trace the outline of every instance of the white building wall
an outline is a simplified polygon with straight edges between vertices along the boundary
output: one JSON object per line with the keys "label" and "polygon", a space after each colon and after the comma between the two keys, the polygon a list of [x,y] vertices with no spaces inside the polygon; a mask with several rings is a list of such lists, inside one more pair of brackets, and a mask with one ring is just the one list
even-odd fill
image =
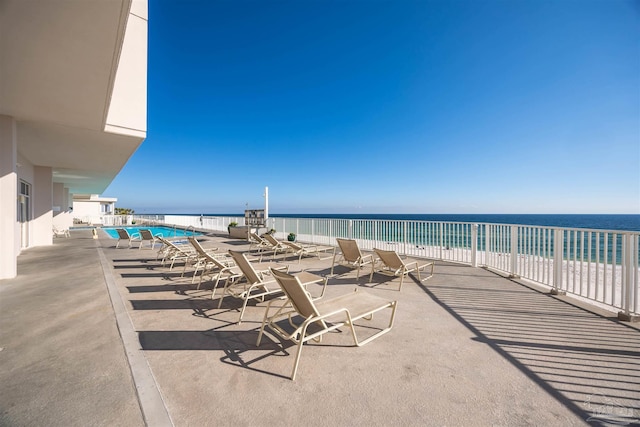
{"label": "white building wall", "polygon": [[77,201],[77,200],[73,202],[73,217],[82,219],[84,217],[91,216],[96,217],[101,215],[100,207],[100,203],[95,201],[85,200],[87,201]]}
{"label": "white building wall", "polygon": [[147,46],[148,8],[146,0],[133,0],[127,22],[125,34],[108,113],[105,125],[105,131],[113,133],[142,137],[146,137],[147,119]]}

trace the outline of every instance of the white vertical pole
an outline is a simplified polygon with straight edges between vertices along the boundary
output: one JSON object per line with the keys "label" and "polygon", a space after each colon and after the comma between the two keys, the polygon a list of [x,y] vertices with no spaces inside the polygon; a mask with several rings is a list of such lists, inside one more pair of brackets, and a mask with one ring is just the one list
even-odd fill
{"label": "white vertical pole", "polygon": [[266,226],[268,218],[268,186],[265,186],[265,191],[264,195],[265,199],[265,207],[264,214],[265,226]]}
{"label": "white vertical pole", "polygon": [[515,278],[521,278],[518,274],[518,245],[519,241],[518,236],[518,226],[514,225],[510,225],[510,235],[511,239],[510,244],[510,277]]}
{"label": "white vertical pole", "polygon": [[471,263],[472,267],[477,267],[477,250],[478,228],[478,224],[472,224],[471,227]]}
{"label": "white vertical pole", "polygon": [[562,229],[555,228],[554,231],[554,258],[553,275],[554,279],[553,284],[553,288],[551,291],[552,294],[560,294],[564,295],[566,291],[563,288],[563,281],[562,277],[563,269],[563,262],[564,240],[564,233]]}

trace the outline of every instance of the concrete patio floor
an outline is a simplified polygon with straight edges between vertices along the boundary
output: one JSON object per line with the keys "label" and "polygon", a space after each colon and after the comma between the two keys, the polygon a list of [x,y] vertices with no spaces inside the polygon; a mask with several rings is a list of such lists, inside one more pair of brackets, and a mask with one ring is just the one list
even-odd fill
{"label": "concrete patio floor", "polygon": [[[382,297],[399,301],[393,330],[363,347],[353,347],[347,330],[327,335],[321,344],[305,345],[296,381],[288,380],[296,348],[280,344],[270,333],[259,348],[255,344],[266,303],[248,306],[243,322],[237,325],[239,301],[227,297],[219,310],[218,297],[211,299],[211,282],[198,291],[190,278],[160,265],[153,250],[115,249],[115,242],[101,232],[99,241],[92,239],[90,230],[73,230],[70,238],[56,238],[53,246],[26,250],[19,258],[18,278],[0,281],[0,426],[136,426],[140,425],[217,426],[309,425],[314,426],[428,425],[441,426],[551,426],[640,424],[640,332],[637,325],[617,321],[615,314],[587,308],[568,297],[550,295],[542,290],[481,268],[437,262],[435,276],[427,281],[406,280],[401,293],[397,291],[399,281],[376,276],[371,284],[367,273],[356,281],[355,272],[339,266],[329,282],[327,297],[352,291],[356,286]],[[303,258],[302,263],[278,256],[276,262],[291,265],[291,271],[305,270],[323,275],[330,272],[331,259]],[[202,239],[203,246],[246,251],[249,243],[209,234]],[[364,336],[372,331],[364,320],[358,330]],[[374,317],[373,327],[384,323],[386,313]]]}

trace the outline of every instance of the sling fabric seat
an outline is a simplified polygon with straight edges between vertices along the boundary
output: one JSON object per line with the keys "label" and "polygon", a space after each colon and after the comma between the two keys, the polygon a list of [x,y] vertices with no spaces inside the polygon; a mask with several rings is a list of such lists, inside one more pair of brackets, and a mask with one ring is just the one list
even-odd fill
{"label": "sling fabric seat", "polygon": [[[345,326],[349,327],[356,347],[362,346],[391,330],[394,320],[398,300],[388,300],[362,291],[358,291],[329,299],[313,300],[298,277],[276,270],[271,270],[272,274],[286,295],[287,301],[272,314],[270,314],[271,305],[275,300],[270,301],[267,307],[257,340],[257,346],[259,346],[266,326],[282,339],[291,341],[297,345],[297,349],[292,372],[290,378],[295,380],[303,344],[311,340],[319,342],[324,334]],[[388,308],[391,310],[388,326],[380,330],[362,341],[358,339],[353,322],[362,319],[371,320],[374,313]]]}
{"label": "sling fabric seat", "polygon": [[302,245],[298,243],[290,241],[282,241],[282,245],[283,244],[288,247],[287,252],[290,252],[298,256],[298,262],[300,262],[302,257],[306,255],[313,256],[317,256],[319,260],[330,258],[321,258],[320,255],[321,252],[326,252],[333,251],[335,255],[335,247],[330,246],[310,245]]}
{"label": "sling fabric seat", "polygon": [[[210,278],[214,283],[211,298],[214,298],[217,286],[221,279],[229,280],[238,278],[242,276],[241,272],[237,269],[234,261],[230,257],[218,255],[214,256],[206,251],[197,240],[193,236],[189,236],[188,239],[198,255],[198,261],[200,265],[196,268],[196,272],[202,267],[202,271],[197,288],[199,291],[204,275],[208,274]],[[195,278],[195,273],[192,279],[192,284]]]}
{"label": "sling fabric seat", "polygon": [[163,267],[167,260],[171,260],[171,264],[169,268],[170,272],[172,270],[176,261],[183,261],[185,264],[183,270],[183,275],[187,265],[195,263],[197,259],[197,254],[191,246],[179,245],[165,238],[158,236],[157,238],[164,246],[159,249],[157,259],[162,255],[161,264]]}
{"label": "sling fabric seat", "polygon": [[272,235],[267,233],[263,235],[263,239],[268,246],[263,249],[260,253],[260,261],[262,261],[262,256],[265,251],[274,253],[273,254],[272,260],[279,252],[283,253],[287,251],[288,247],[284,243],[279,241]]}
{"label": "sling fabric seat", "polygon": [[[416,273],[419,281],[427,280],[433,276],[435,262],[431,261],[420,262],[416,260],[402,260],[396,251],[377,249],[373,248],[378,257],[377,261],[372,263],[369,281],[371,282],[375,272],[389,276],[396,277],[400,277],[399,291],[401,290],[404,278],[410,273]],[[429,276],[421,279],[420,272],[428,267],[431,267]]]}
{"label": "sling fabric seat", "polygon": [[159,242],[156,235],[155,237],[149,229],[140,229],[139,232],[140,237],[139,250],[143,249],[144,242],[149,242],[149,247],[147,248],[153,250],[155,247],[156,242]]}
{"label": "sling fabric seat", "polygon": [[270,244],[257,234],[257,233],[254,232],[250,234],[250,250],[253,250],[254,246],[258,250],[259,254],[262,250],[267,249],[271,247],[271,244]]}
{"label": "sling fabric seat", "polygon": [[129,248],[131,247],[131,243],[136,241],[140,241],[141,239],[139,233],[134,233],[130,235],[126,229],[122,228],[117,228],[116,231],[118,235],[118,241],[116,245],[116,249],[118,248],[121,241],[126,240]]}
{"label": "sling fabric seat", "polygon": [[[226,295],[244,300],[240,313],[238,323],[241,323],[248,301],[252,299],[260,299],[262,302],[266,296],[279,294],[283,293],[271,276],[269,268],[272,265],[257,264],[255,269],[253,264],[249,262],[245,255],[240,252],[229,250],[229,253],[242,274],[240,278],[226,280],[222,296],[219,301],[218,308],[220,308]],[[288,265],[278,267],[288,271]]]}
{"label": "sling fabric seat", "polygon": [[333,275],[334,267],[337,264],[353,268],[357,268],[357,279],[359,279],[360,271],[362,267],[373,262],[373,254],[363,255],[360,250],[356,241],[352,239],[347,239],[335,238],[340,248],[340,253],[334,252],[333,261],[331,271],[331,275]]}

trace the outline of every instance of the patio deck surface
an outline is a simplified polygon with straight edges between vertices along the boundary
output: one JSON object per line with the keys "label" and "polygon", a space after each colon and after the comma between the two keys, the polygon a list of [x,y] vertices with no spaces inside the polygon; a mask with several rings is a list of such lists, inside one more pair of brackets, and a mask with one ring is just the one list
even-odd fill
{"label": "patio deck surface", "polygon": [[[29,249],[19,257],[18,278],[0,281],[0,425],[97,426],[173,425],[177,426],[230,425],[237,426],[288,425],[335,426],[406,425],[551,426],[640,424],[640,332],[637,325],[617,321],[615,314],[586,308],[568,297],[556,296],[481,268],[437,262],[434,277],[422,283],[406,278],[402,292],[397,291],[399,281],[376,275],[370,284],[367,270],[357,282],[354,270],[336,266],[336,276],[329,279],[327,297],[351,291],[358,286],[381,297],[399,300],[394,327],[389,333],[360,348],[352,346],[348,330],[327,335],[321,344],[305,345],[296,381],[289,380],[295,347],[280,344],[270,333],[259,348],[255,344],[266,302],[248,306],[243,322],[237,325],[240,302],[227,297],[219,310],[218,297],[212,301],[210,282],[198,291],[189,274],[181,279],[180,268],[170,272],[157,261],[155,251],[119,248],[103,233],[98,241],[91,238],[91,230],[74,230],[71,238],[56,238],[53,246]],[[295,258],[277,257],[275,262],[291,264],[291,271],[307,270],[324,276],[330,272],[331,259],[304,258],[300,265]],[[220,251],[250,249],[248,243],[210,234],[202,238],[203,247],[218,247]],[[384,324],[386,313],[376,314],[372,326]],[[365,336],[371,331],[365,320],[357,330]]]}

